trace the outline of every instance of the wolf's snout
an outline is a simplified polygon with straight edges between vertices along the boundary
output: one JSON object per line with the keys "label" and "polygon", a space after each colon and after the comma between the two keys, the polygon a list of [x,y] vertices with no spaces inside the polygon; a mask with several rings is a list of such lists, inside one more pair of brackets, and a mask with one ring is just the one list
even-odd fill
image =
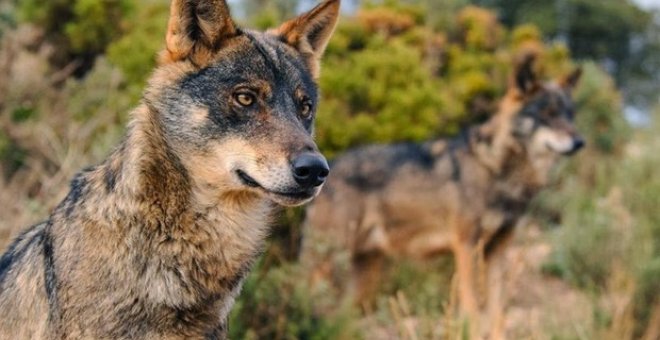
{"label": "wolf's snout", "polygon": [[307,189],[319,186],[324,183],[325,180],[329,173],[329,167],[327,161],[322,155],[315,153],[303,153],[295,158],[292,163],[294,179],[298,184]]}

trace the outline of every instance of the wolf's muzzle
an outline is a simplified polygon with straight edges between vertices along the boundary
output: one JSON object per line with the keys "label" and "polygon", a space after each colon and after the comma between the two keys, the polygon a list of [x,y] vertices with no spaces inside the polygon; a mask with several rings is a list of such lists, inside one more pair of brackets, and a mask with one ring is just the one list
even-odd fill
{"label": "wolf's muzzle", "polygon": [[323,184],[329,173],[329,167],[327,161],[321,154],[308,152],[299,155],[292,161],[293,175],[296,182],[305,189],[310,189],[314,187],[317,187]]}

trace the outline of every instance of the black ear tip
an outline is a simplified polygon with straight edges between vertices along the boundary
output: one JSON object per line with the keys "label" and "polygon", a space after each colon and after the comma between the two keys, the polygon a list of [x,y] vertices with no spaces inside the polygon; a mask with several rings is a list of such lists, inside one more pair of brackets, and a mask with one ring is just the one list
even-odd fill
{"label": "black ear tip", "polygon": [[583,71],[582,67],[577,66],[573,71],[572,71],[568,74],[564,76],[562,80],[560,81],[560,85],[565,88],[570,89],[574,89],[580,81]]}
{"label": "black ear tip", "polygon": [[537,52],[532,50],[527,50],[517,55],[514,64],[514,71],[512,76],[514,81],[513,86],[514,86],[523,93],[531,93],[537,88],[538,84],[537,73],[534,67],[537,59],[539,56]]}
{"label": "black ear tip", "polygon": [[327,1],[320,3],[317,7],[317,8],[321,8],[325,10],[330,10],[333,12],[338,12],[340,6],[341,0],[327,0]]}
{"label": "black ear tip", "polygon": [[523,56],[523,64],[527,65],[531,64],[536,60],[537,56],[535,53],[531,52],[526,52]]}
{"label": "black ear tip", "polygon": [[526,52],[522,55],[521,60],[519,64],[519,70],[523,72],[528,72],[533,73],[533,67],[538,57],[539,56],[535,53],[529,51],[527,52]]}
{"label": "black ear tip", "polygon": [[525,47],[514,54],[514,63],[517,69],[529,68],[535,63],[536,63],[540,56],[541,52],[533,47]]}
{"label": "black ear tip", "polygon": [[578,66],[573,72],[573,77],[577,79],[583,74],[583,68],[580,66]]}

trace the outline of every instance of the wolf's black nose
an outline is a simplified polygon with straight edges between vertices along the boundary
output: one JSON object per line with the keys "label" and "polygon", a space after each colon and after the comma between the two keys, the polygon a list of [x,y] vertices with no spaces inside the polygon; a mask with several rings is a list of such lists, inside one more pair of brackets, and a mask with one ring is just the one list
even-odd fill
{"label": "wolf's black nose", "polygon": [[319,186],[324,183],[325,180],[329,173],[329,167],[324,157],[319,154],[313,153],[303,153],[293,160],[292,165],[294,178],[298,184],[307,189]]}
{"label": "wolf's black nose", "polygon": [[573,142],[573,150],[576,151],[584,147],[585,143],[584,139],[580,138],[576,138]]}
{"label": "wolf's black nose", "polygon": [[572,148],[565,153],[567,155],[572,155],[576,153],[578,151],[585,146],[586,142],[580,137],[576,137],[573,139],[573,143]]}

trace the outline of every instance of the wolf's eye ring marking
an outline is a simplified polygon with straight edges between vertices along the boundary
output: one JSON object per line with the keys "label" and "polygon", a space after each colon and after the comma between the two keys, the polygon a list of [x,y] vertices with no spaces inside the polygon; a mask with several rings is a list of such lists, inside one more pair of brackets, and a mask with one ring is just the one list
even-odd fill
{"label": "wolf's eye ring marking", "polygon": [[244,107],[249,107],[253,105],[256,100],[254,94],[253,94],[249,92],[238,92],[234,94],[234,98],[236,102],[240,105]]}
{"label": "wolf's eye ring marking", "polygon": [[312,112],[313,107],[311,101],[308,99],[306,98],[302,100],[301,108],[301,112],[300,113],[303,118],[309,118]]}

